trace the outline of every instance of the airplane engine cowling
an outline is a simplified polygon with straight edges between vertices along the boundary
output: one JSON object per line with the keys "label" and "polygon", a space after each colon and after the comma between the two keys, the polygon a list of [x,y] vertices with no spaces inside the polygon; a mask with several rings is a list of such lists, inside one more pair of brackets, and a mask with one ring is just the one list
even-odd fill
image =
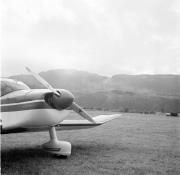
{"label": "airplane engine cowling", "polygon": [[56,91],[61,95],[59,96],[55,95],[57,94],[50,93],[46,94],[45,97],[45,101],[53,108],[54,108],[58,110],[62,110],[68,108],[72,103],[74,99],[74,96],[69,91],[62,89],[60,91]]}

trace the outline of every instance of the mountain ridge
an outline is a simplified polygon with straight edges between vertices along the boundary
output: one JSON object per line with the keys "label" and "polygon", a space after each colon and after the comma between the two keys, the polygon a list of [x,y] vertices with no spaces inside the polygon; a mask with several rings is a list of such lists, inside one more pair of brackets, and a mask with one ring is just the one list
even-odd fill
{"label": "mountain ridge", "polygon": [[[158,75],[149,75],[145,74],[139,75],[131,75],[117,74],[110,77],[104,76],[94,73],[83,71],[79,71],[70,69],[57,69],[55,70],[51,70],[40,72],[40,75],[44,78],[55,88],[59,88],[66,89],[72,91],[75,95],[78,102],[85,107],[94,108],[98,108],[110,110],[131,111],[135,111],[139,112],[146,111],[160,111],[164,112],[175,111],[180,111],[180,75]],[[30,75],[23,74],[9,77],[22,81],[32,88],[45,88]]]}

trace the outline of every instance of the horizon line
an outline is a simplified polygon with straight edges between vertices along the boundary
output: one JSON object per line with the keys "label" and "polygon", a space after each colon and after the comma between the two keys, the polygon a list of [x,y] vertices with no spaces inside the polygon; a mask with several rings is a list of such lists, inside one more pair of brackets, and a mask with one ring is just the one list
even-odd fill
{"label": "horizon line", "polygon": [[[167,75],[172,76],[179,76],[180,74],[174,73],[116,73],[112,75],[105,75],[95,72],[88,71],[84,70],[75,69],[67,68],[68,69],[64,68],[54,68],[56,69],[51,69],[43,70],[37,73],[39,74],[44,73],[50,71],[56,71],[60,70],[69,71],[74,71],[87,73],[94,74],[105,77],[111,77],[119,75],[134,76],[144,76],[142,75],[147,76],[169,76]],[[10,75],[2,76],[2,72],[0,72],[1,76],[0,77],[2,78],[6,78],[14,76],[23,75],[30,75],[27,73],[19,73]]]}

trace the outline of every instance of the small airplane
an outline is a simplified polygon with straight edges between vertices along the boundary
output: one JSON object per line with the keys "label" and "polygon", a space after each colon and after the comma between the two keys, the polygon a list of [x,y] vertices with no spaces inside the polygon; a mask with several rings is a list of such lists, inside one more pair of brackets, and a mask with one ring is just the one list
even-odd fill
{"label": "small airplane", "polygon": [[[56,155],[69,156],[71,155],[71,145],[69,142],[63,141],[58,140],[56,130],[68,130],[83,129],[92,128],[103,124],[113,119],[118,118],[121,114],[105,115],[100,115],[95,117],[91,117],[87,112],[74,101],[74,97],[72,93],[67,90],[63,89],[55,89],[45,80],[38,74],[33,72],[28,68],[26,68],[29,73],[37,80],[48,89],[30,89],[27,85],[22,82],[16,80],[5,78],[1,78],[1,134],[19,133],[26,132],[33,132],[44,131],[48,130],[50,135],[50,140],[46,143],[42,145],[43,149],[48,152]],[[66,119],[71,109],[85,119],[82,120],[68,120]]]}

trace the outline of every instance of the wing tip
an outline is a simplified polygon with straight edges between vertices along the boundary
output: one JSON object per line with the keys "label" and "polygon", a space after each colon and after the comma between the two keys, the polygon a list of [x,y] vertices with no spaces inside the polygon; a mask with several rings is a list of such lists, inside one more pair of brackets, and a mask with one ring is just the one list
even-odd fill
{"label": "wing tip", "polygon": [[109,115],[100,115],[93,118],[95,121],[97,125],[98,123],[101,124],[105,123],[114,119],[118,118],[123,114],[113,114]]}

